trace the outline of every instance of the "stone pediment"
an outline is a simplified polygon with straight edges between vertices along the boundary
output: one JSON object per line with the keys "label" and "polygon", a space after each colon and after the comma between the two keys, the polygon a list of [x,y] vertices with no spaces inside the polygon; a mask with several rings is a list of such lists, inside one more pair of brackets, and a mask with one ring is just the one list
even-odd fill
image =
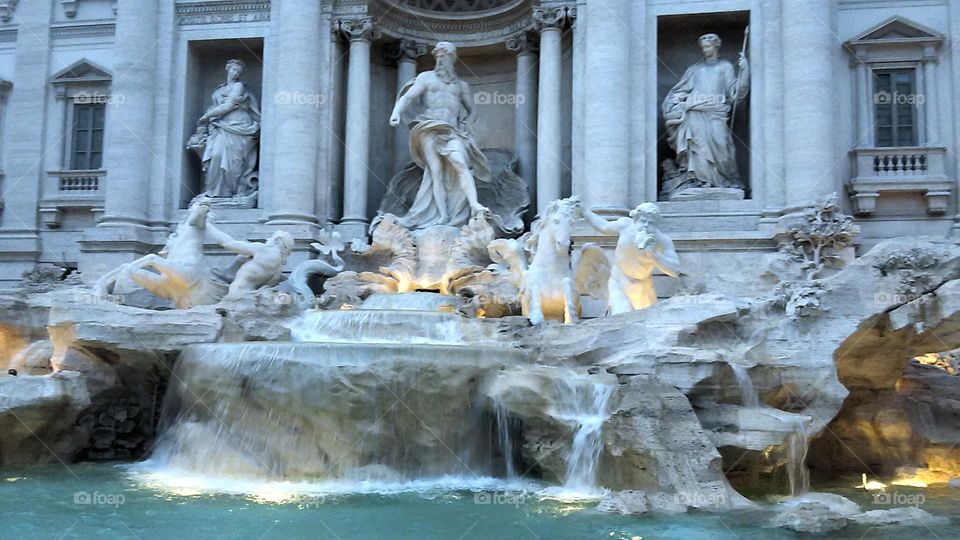
{"label": "stone pediment", "polygon": [[51,81],[52,84],[98,83],[108,83],[112,81],[112,75],[104,68],[86,59],[81,59],[61,70],[52,76]]}
{"label": "stone pediment", "polygon": [[902,17],[891,18],[848,41],[848,46],[881,45],[940,45],[945,39],[943,34]]}

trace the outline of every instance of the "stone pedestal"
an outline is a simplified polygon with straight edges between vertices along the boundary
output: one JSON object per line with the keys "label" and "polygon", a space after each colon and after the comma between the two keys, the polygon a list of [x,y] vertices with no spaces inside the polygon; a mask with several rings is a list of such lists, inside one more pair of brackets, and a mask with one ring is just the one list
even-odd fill
{"label": "stone pedestal", "polygon": [[708,201],[731,200],[743,200],[745,196],[744,190],[737,188],[690,188],[667,195],[666,201]]}

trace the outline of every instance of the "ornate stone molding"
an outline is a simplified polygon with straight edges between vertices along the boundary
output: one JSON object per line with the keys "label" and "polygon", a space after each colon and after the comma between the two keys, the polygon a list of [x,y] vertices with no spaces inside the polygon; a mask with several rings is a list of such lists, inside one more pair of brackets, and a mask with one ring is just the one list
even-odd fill
{"label": "ornate stone molding", "polygon": [[69,18],[75,18],[77,11],[78,0],[61,0],[61,5],[64,11],[65,15]]}
{"label": "ornate stone molding", "polygon": [[440,41],[450,41],[461,47],[497,45],[530,29],[533,23],[531,16],[535,0],[512,0],[492,3],[489,9],[428,10],[415,7],[407,3],[388,0],[369,0],[369,13],[377,22],[377,27],[387,36],[398,39],[410,39],[434,43]]}
{"label": "ornate stone molding", "polygon": [[5,22],[10,22],[12,18],[18,3],[18,0],[0,0],[0,21]]}
{"label": "ornate stone molding", "polygon": [[539,8],[534,10],[532,16],[534,23],[534,28],[541,32],[548,30],[555,29],[563,30],[570,24],[575,16],[575,8],[563,7],[556,7],[547,9]]}
{"label": "ornate stone molding", "polygon": [[525,33],[521,35],[507,40],[505,45],[507,49],[519,55],[524,54],[536,54],[539,50],[539,38],[537,34],[529,33]]}
{"label": "ornate stone molding", "polygon": [[514,0],[400,0],[401,3],[413,8],[427,11],[450,12],[474,12],[495,9],[510,3]]}
{"label": "ornate stone molding", "polygon": [[220,1],[207,0],[203,1],[178,2],[176,8],[177,21],[180,26],[226,23],[261,22],[270,20],[271,0],[242,0]]}
{"label": "ornate stone molding", "polygon": [[339,19],[336,23],[336,31],[345,39],[349,41],[374,41],[380,39],[382,36],[381,32],[376,28],[371,18],[364,18],[360,19]]}

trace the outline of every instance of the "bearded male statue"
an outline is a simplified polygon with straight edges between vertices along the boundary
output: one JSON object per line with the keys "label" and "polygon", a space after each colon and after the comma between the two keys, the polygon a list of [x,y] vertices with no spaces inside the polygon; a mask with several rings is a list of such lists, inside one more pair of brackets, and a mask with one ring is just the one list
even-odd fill
{"label": "bearded male statue", "polygon": [[491,173],[486,158],[476,144],[471,131],[474,109],[472,95],[468,84],[458,78],[454,69],[457,53],[454,44],[440,41],[432,51],[437,64],[434,70],[421,73],[401,90],[390,119],[391,126],[398,126],[406,115],[409,119],[411,157],[424,170],[420,187],[407,214],[400,218],[401,225],[410,229],[420,229],[436,225],[462,226],[474,215],[490,212],[479,202],[477,182],[490,182]]}

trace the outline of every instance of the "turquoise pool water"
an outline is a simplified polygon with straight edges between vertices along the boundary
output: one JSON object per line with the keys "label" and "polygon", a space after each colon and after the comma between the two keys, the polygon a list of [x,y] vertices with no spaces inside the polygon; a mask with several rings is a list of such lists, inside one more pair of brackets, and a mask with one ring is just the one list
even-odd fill
{"label": "turquoise pool water", "polygon": [[[594,508],[595,502],[566,502],[537,496],[538,486],[528,485],[526,491],[506,491],[494,481],[476,481],[467,489],[455,489],[444,481],[408,487],[414,491],[295,495],[277,485],[254,494],[199,494],[187,488],[160,488],[132,473],[129,466],[79,464],[68,467],[55,466],[0,470],[0,538],[20,540],[39,538],[170,539],[286,539],[290,538],[371,539],[587,539],[630,540],[637,538],[717,539],[722,538],[799,538],[795,533],[762,527],[771,514],[763,509],[722,514],[692,513],[676,516],[627,517],[601,513]],[[923,528],[849,528],[830,538],[960,538],[960,490],[914,490],[898,488],[897,493],[924,494],[922,508],[936,514],[952,516],[952,524],[932,530]],[[838,482],[832,491],[854,498],[866,510],[880,509],[871,495],[848,488],[857,481]]]}

